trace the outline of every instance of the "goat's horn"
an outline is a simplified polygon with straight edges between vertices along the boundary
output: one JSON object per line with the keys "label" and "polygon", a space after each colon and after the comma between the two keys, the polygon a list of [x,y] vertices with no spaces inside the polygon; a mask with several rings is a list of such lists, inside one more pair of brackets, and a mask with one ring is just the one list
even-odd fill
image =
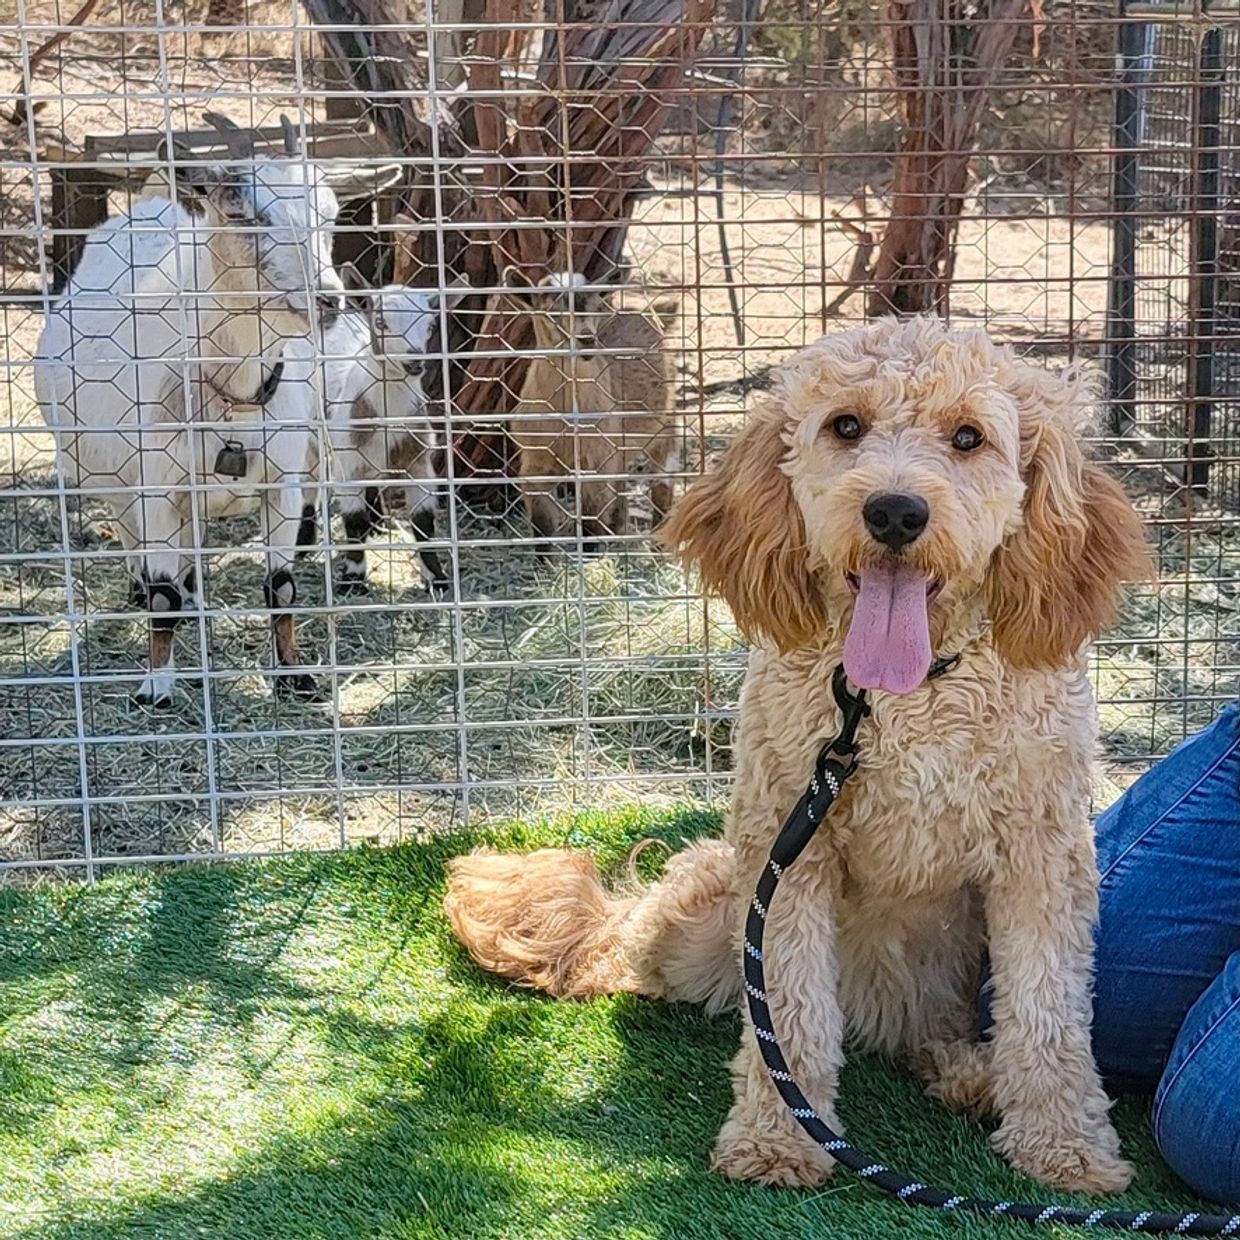
{"label": "goat's horn", "polygon": [[168,163],[170,159],[181,163],[195,161],[194,151],[175,135],[170,141],[166,136],[160,139],[156,153],[156,159],[158,163],[163,164]]}
{"label": "goat's horn", "polygon": [[290,156],[297,156],[300,152],[297,132],[288,116],[281,113],[280,124],[282,132],[285,153]]}
{"label": "goat's horn", "polygon": [[504,267],[501,276],[501,283],[510,290],[521,289],[530,289],[534,284],[526,273],[519,265],[509,264]]}
{"label": "goat's horn", "polygon": [[238,159],[252,159],[255,153],[253,136],[230,118],[214,111],[208,111],[203,113],[205,121],[225,137],[232,157]]}

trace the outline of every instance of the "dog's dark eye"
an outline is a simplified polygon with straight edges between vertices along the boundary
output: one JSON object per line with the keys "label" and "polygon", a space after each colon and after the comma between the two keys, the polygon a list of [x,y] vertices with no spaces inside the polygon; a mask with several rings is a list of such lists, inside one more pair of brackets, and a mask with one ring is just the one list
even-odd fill
{"label": "dog's dark eye", "polygon": [[952,438],[952,446],[960,452],[970,452],[980,447],[985,441],[982,432],[970,425],[958,427]]}
{"label": "dog's dark eye", "polygon": [[861,437],[864,429],[860,420],[855,414],[841,414],[832,420],[830,426],[833,433],[841,440],[855,440]]}

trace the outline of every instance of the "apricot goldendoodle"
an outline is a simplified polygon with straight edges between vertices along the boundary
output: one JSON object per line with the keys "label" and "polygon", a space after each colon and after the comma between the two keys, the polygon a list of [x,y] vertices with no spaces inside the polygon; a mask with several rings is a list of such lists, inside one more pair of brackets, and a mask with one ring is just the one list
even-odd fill
{"label": "apricot goldendoodle", "polygon": [[[695,843],[671,860],[663,880],[629,899],[608,896],[589,857],[554,849],[519,857],[480,852],[454,862],[446,907],[459,938],[485,968],[567,997],[626,991],[723,1007],[740,1001],[738,942],[750,893],[775,835],[806,784],[818,747],[838,729],[830,676],[841,660],[852,682],[871,690],[872,717],[861,726],[861,768],[783,884],[767,928],[766,974],[785,1053],[804,1090],[831,1126],[845,1037],[908,1058],[943,1102],[999,1117],[993,1143],[1016,1166],[1055,1188],[1114,1192],[1129,1182],[1090,1049],[1092,928],[1097,908],[1094,848],[1087,807],[1097,725],[1081,647],[1112,617],[1121,581],[1149,575],[1141,526],[1119,486],[1083,453],[1092,401],[1076,372],[1048,373],[995,346],[986,335],[922,318],[878,323],[818,340],[778,370],[773,388],[716,468],[682,498],[662,536],[721,595],[754,645],[740,703],[735,793],[723,841]],[[714,1149],[714,1166],[729,1176],[798,1186],[820,1183],[832,1163],[798,1128],[773,1090],[748,1028],[733,1066],[735,1100]],[[992,963],[994,1038],[975,1041],[974,995],[984,947]],[[935,656],[962,656],[948,675],[926,681]]]}

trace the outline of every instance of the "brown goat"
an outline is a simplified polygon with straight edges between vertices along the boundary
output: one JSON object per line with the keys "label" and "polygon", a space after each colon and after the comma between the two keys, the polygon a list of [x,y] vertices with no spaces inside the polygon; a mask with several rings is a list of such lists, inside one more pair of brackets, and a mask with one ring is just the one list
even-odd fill
{"label": "brown goat", "polygon": [[[667,320],[645,311],[613,308],[601,293],[585,291],[581,275],[563,273],[550,276],[520,295],[520,312],[530,314],[540,355],[532,360],[510,422],[510,433],[519,451],[518,484],[528,517],[542,538],[561,536],[574,527],[579,499],[582,536],[589,541],[627,532],[629,525],[627,484],[634,474],[648,474],[654,521],[660,523],[672,503],[672,477],[679,457],[670,367],[663,338]],[[510,285],[521,278],[510,269],[504,278]],[[566,505],[559,497],[565,488],[571,492]]]}

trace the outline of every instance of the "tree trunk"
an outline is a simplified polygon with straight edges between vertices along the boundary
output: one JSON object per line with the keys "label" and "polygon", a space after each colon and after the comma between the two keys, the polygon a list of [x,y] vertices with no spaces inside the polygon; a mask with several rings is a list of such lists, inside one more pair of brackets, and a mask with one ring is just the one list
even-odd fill
{"label": "tree trunk", "polygon": [[871,315],[944,310],[954,266],[956,235],[968,182],[969,161],[974,154],[980,120],[996,72],[1007,58],[1029,0],[992,0],[984,15],[965,16],[968,0],[891,0],[894,74],[904,118],[902,142],[894,170],[891,217],[882,240],[872,277],[867,309]]}
{"label": "tree trunk", "polygon": [[[441,255],[449,273],[465,275],[474,289],[497,286],[509,264],[517,267],[531,280],[570,267],[595,282],[613,279],[621,258],[633,203],[644,186],[646,161],[714,15],[716,0],[480,0],[462,0],[463,24],[469,24],[468,90],[426,116],[424,73],[412,39],[418,28],[391,20],[405,0],[304,0],[333,60],[363,99],[390,148],[399,153],[425,156],[438,146],[444,175],[414,170],[402,196],[395,279],[424,284],[428,273],[439,274]],[[533,335],[528,316],[514,314],[498,295],[467,300],[453,324],[470,323],[474,339],[454,346],[454,412],[478,419],[473,429],[457,434],[455,446],[463,473],[510,475],[512,445],[502,425],[521,389]],[[532,55],[531,27],[539,14],[551,11],[564,24],[544,37],[535,72],[539,89],[532,90],[504,74]],[[454,165],[467,153],[481,164],[477,183],[464,184]],[[471,226],[444,231],[434,226],[444,219]]]}

